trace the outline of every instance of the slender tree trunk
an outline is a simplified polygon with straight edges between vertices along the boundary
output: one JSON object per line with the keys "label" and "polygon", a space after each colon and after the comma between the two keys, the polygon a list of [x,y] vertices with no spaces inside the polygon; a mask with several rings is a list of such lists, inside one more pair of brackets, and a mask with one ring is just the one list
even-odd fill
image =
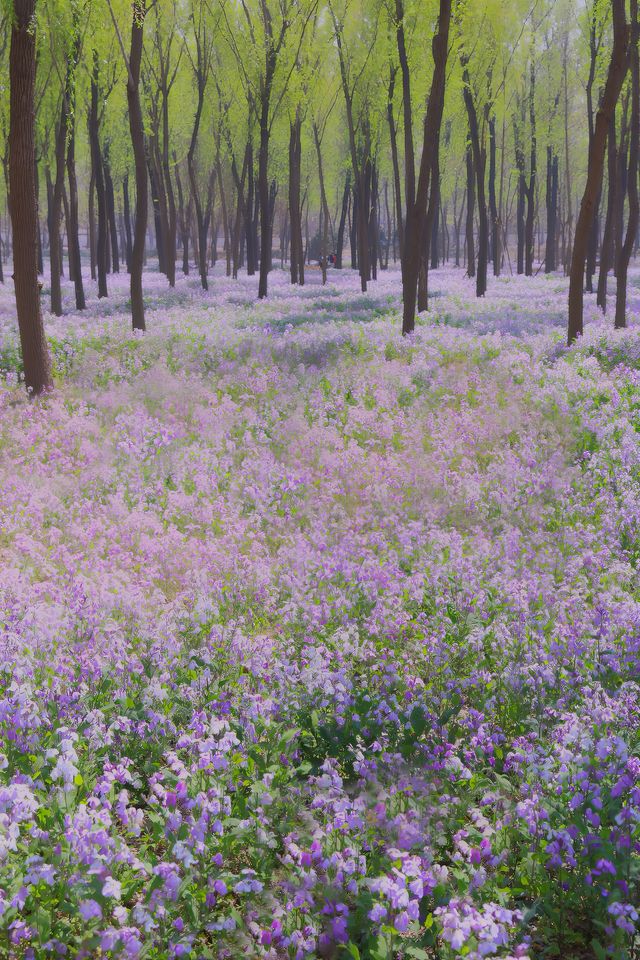
{"label": "slender tree trunk", "polygon": [[322,220],[320,262],[322,275],[322,284],[326,285],[327,277],[328,235],[330,214],[329,216],[329,207],[326,194],[322,159],[320,135],[316,122],[313,125],[313,132],[317,158],[321,201],[321,210]]}
{"label": "slender tree trunk", "polygon": [[[431,180],[431,188],[424,231],[424,248],[418,286],[418,313],[424,312],[429,309],[429,260],[432,244],[437,241],[437,232],[434,239],[434,227],[438,219],[440,174],[439,155],[435,152],[433,160],[433,166]],[[436,253],[434,270],[437,266],[437,250]],[[433,258],[430,264],[434,265]]]}
{"label": "slender tree trunk", "polygon": [[545,273],[549,274],[557,269],[556,246],[557,242],[558,181],[558,157],[553,147],[548,144],[547,151],[546,211],[547,225],[547,231],[545,249]]}
{"label": "slender tree trunk", "polygon": [[254,211],[256,199],[253,144],[250,136],[246,146],[247,166],[247,192],[246,205],[244,211],[244,223],[246,250],[247,275],[252,277],[256,273],[258,258],[257,233],[254,228]]}
{"label": "slender tree trunk", "polygon": [[627,161],[629,128],[628,123],[628,115],[629,97],[625,96],[623,105],[619,144],[616,154],[616,165],[615,169],[616,187],[613,205],[613,248],[612,265],[616,274],[621,250],[623,243],[625,198],[627,194]]}
{"label": "slender tree trunk", "polygon": [[564,98],[564,132],[565,154],[565,178],[567,213],[567,234],[568,240],[563,261],[565,275],[569,273],[572,256],[572,248],[571,241],[573,230],[572,188],[569,131],[569,105],[568,82],[568,32],[563,38],[563,57],[562,61]]}
{"label": "slender tree trunk", "polygon": [[80,61],[81,43],[80,11],[78,5],[72,3],[72,18],[73,24],[70,57],[70,66],[68,70],[66,83],[69,108],[66,163],[69,188],[69,209],[68,240],[70,255],[74,263],[74,272],[73,277],[75,292],[76,310],[84,310],[86,305],[83,283],[79,231],[78,194],[75,159],[76,113],[76,72]]}
{"label": "slender tree trunk", "polygon": [[396,69],[391,66],[388,93],[387,118],[389,129],[392,158],[393,178],[397,232],[401,259],[403,254],[404,238],[404,231],[402,215],[402,203],[400,171],[397,142],[397,134],[393,109]]}
{"label": "slender tree trunk", "polygon": [[439,222],[440,188],[439,161],[438,163],[434,157],[434,166],[431,183],[432,187],[427,216],[430,259],[430,265],[433,270],[438,269],[439,259],[439,251],[438,247],[439,237]]}
{"label": "slender tree trunk", "polygon": [[81,256],[79,235],[78,195],[75,162],[75,139],[74,120],[71,119],[72,129],[70,130],[67,149],[67,173],[69,184],[69,222],[68,239],[70,254],[74,263],[74,271],[73,278],[74,282],[76,306],[77,310],[84,310],[86,306],[81,265]]}
{"label": "slender tree trunk", "polygon": [[169,141],[170,137],[169,116],[169,88],[166,76],[164,76],[162,87],[162,116],[163,136],[161,162],[161,170],[166,200],[167,213],[166,248],[165,252],[167,276],[171,288],[175,287],[176,263],[177,220],[176,207],[170,164]]}
{"label": "slender tree trunk", "polygon": [[260,142],[258,160],[258,192],[260,219],[260,263],[258,296],[260,300],[267,296],[268,288],[268,277],[271,255],[272,233],[272,225],[270,215],[268,171],[270,129],[269,131],[269,111],[272,75],[267,68],[267,82],[265,82],[260,121]]}
{"label": "slender tree trunk", "polygon": [[358,196],[354,186],[351,198],[350,209],[350,221],[349,226],[350,248],[351,265],[352,269],[358,269],[358,229],[357,225],[358,221]]}
{"label": "slender tree trunk", "polygon": [[148,137],[149,145],[149,157],[148,157],[154,214],[154,220],[156,227],[156,232],[160,239],[159,244],[159,268],[169,281],[170,270],[169,263],[170,258],[169,251],[170,244],[169,231],[169,217],[162,162],[158,135],[157,131]]}
{"label": "slender tree trunk", "polygon": [[222,173],[222,169],[219,152],[216,158],[216,165],[221,202],[224,236],[224,245],[226,260],[226,277],[231,276],[231,244],[229,230],[229,225],[228,210]]}
{"label": "slender tree trunk", "polygon": [[[37,242],[38,262],[38,272],[41,277],[44,272],[42,241],[42,236],[40,220],[40,216],[38,216]],[[40,211],[40,196],[39,187],[38,164],[38,157],[36,156],[35,180],[36,188],[36,200],[37,210]],[[4,282],[1,259],[0,256],[0,282]],[[1,239],[0,241],[0,249],[1,247]]]}
{"label": "slender tree trunk", "polygon": [[336,268],[342,269],[343,261],[343,256],[344,236],[350,199],[350,177],[348,172],[347,172],[343,194],[342,204],[340,218],[338,226],[336,248]]}
{"label": "slender tree trunk", "polygon": [[475,228],[474,221],[475,199],[475,176],[472,147],[467,143],[466,156],[467,180],[467,193],[466,236],[467,262],[467,274],[470,278],[475,277],[476,272],[475,259]]}
{"label": "slender tree trunk", "polygon": [[300,201],[301,181],[301,119],[297,111],[295,119],[290,126],[289,151],[289,210],[291,239],[290,244],[290,265],[291,283],[304,285],[304,272],[301,211]]}
{"label": "slender tree trunk", "polygon": [[597,304],[606,314],[607,288],[608,274],[613,262],[613,244],[616,198],[617,153],[615,109],[609,127],[607,139],[608,169],[608,183],[606,216],[600,251],[600,266],[597,290]]}
{"label": "slender tree trunk", "polygon": [[537,179],[537,145],[535,107],[535,69],[532,61],[530,72],[529,107],[529,114],[531,137],[529,183],[526,189],[527,207],[525,226],[525,276],[533,276],[534,252],[534,240],[535,202]]}
{"label": "slender tree trunk", "polygon": [[118,238],[115,205],[115,197],[113,181],[111,175],[107,158],[105,157],[104,169],[105,177],[105,195],[111,247],[112,273],[119,274],[119,261]]}
{"label": "slender tree trunk", "polygon": [[146,11],[145,0],[133,0],[133,7],[131,41],[127,87],[127,96],[130,132],[135,164],[136,188],[136,198],[134,240],[132,250],[130,286],[133,330],[146,330],[142,278],[144,264],[148,205],[148,192],[147,169],[144,139],[144,124],[139,94],[140,74],[143,46],[143,34]]}
{"label": "slender tree trunk", "polygon": [[583,331],[583,289],[586,258],[590,231],[602,183],[607,132],[618,100],[627,69],[627,55],[629,44],[629,32],[625,17],[625,0],[612,0],[614,35],[612,53],[605,87],[595,123],[594,135],[590,145],[587,178],[576,227],[571,265],[568,310],[568,345],[572,344]]}
{"label": "slender tree trunk", "polygon": [[88,231],[89,235],[88,239],[90,258],[90,276],[94,282],[97,278],[97,263],[96,248],[97,244],[96,229],[95,204],[95,175],[92,167],[90,177],[88,204]]}
{"label": "slender tree trunk", "polygon": [[499,269],[502,271],[504,256],[505,252],[509,258],[509,252],[507,246],[507,232],[504,228],[503,218],[504,206],[505,161],[505,149],[507,120],[506,111],[503,114],[501,138],[500,159],[500,181],[498,203],[498,241],[500,248],[500,260]]}
{"label": "slender tree trunk", "polygon": [[14,0],[9,65],[10,104],[9,141],[9,202],[12,225],[15,293],[17,314],[26,386],[33,396],[52,386],[51,369],[41,310],[37,255],[38,216],[35,183],[35,117],[34,96],[36,69],[36,41],[35,16],[36,0]]}
{"label": "slender tree trunk", "polygon": [[403,312],[403,335],[414,331],[418,274],[427,218],[427,201],[434,160],[439,149],[440,133],[444,103],[449,34],[451,15],[451,0],[440,0],[437,31],[432,40],[434,71],[424,124],[422,153],[415,201],[410,205],[408,196],[405,233],[405,255],[402,262]]}
{"label": "slender tree trunk", "polygon": [[[372,157],[368,164],[369,171],[367,179],[368,183],[367,192],[367,207],[368,211],[367,222],[368,245],[370,274],[367,279],[377,279],[378,243],[379,234],[377,213],[378,197],[378,185],[375,161]],[[367,133],[367,144],[366,148],[368,156],[371,156],[369,137]]]}
{"label": "slender tree trunk", "polygon": [[383,188],[386,219],[386,234],[385,241],[384,262],[381,268],[386,270],[388,269],[390,249],[391,239],[394,227],[390,211],[388,193],[388,180],[385,179]]}
{"label": "slender tree trunk", "polygon": [[402,78],[403,100],[403,111],[405,150],[405,199],[407,210],[414,205],[416,188],[415,181],[415,155],[413,139],[413,123],[411,89],[411,74],[408,61],[404,28],[404,5],[403,0],[395,0],[396,26],[396,41]]}
{"label": "slender tree trunk", "polygon": [[128,273],[131,273],[132,255],[132,233],[129,188],[129,177],[127,172],[123,179],[123,211],[125,234],[125,256]]}
{"label": "slender tree trunk", "polygon": [[[589,154],[591,153],[595,132],[593,98],[593,87],[596,76],[597,58],[598,54],[597,31],[598,4],[594,2],[592,6],[589,35],[590,67],[586,90],[589,140]],[[600,184],[592,213],[587,244],[586,263],[586,288],[589,293],[593,292],[593,276],[595,272],[598,247],[599,225],[599,213],[601,198],[601,184]]]}
{"label": "slender tree trunk", "polygon": [[469,124],[470,139],[476,176],[479,230],[478,235],[478,253],[476,277],[476,296],[483,297],[487,288],[487,274],[489,231],[488,226],[487,206],[485,196],[485,170],[486,162],[485,149],[480,140],[480,134],[477,113],[472,91],[466,58],[466,54],[462,57],[463,71],[463,93]]}
{"label": "slender tree trunk", "polygon": [[[71,231],[70,228],[70,210],[66,186],[66,182],[63,175],[62,198],[63,203],[64,223],[65,228],[64,235],[65,240],[66,238],[69,275],[70,282],[74,282],[75,276],[75,267],[74,252],[69,239]],[[63,269],[60,276],[64,275]]]}
{"label": "slender tree trunk", "polygon": [[244,187],[247,175],[248,161],[248,152],[245,150],[242,172],[241,176],[238,176],[235,160],[232,156],[232,174],[236,188],[237,199],[235,220],[232,235],[232,261],[233,265],[232,274],[234,279],[237,279],[242,254],[241,249],[241,238],[244,209]]}
{"label": "slender tree trunk", "polygon": [[626,310],[628,269],[631,256],[638,233],[638,228],[640,221],[640,205],[638,191],[638,184],[640,141],[640,62],[638,50],[639,33],[638,22],[638,0],[631,0],[630,12],[631,32],[630,68],[631,72],[631,119],[627,184],[629,207],[629,216],[625,238],[618,256],[616,275],[616,298],[615,327],[618,329],[626,327]]}
{"label": "slender tree trunk", "polygon": [[490,149],[489,154],[489,206],[491,221],[491,245],[494,277],[500,276],[502,255],[500,245],[499,218],[496,195],[496,160],[497,148],[495,123],[496,125],[495,115],[491,114],[488,119]]}
{"label": "slender tree trunk", "polygon": [[174,153],[174,161],[176,180],[176,185],[178,196],[178,211],[180,226],[181,241],[183,250],[183,262],[182,267],[184,276],[188,276],[190,268],[189,257],[189,227],[190,213],[185,209],[184,195],[180,173],[176,158]]}
{"label": "slender tree trunk", "polygon": [[462,219],[465,207],[465,196],[463,192],[459,214],[456,214],[456,209],[455,209],[457,194],[457,187],[454,196],[454,226],[455,248],[455,266],[459,268],[461,259],[461,231]]}
{"label": "slender tree trunk", "polygon": [[57,316],[62,316],[62,294],[60,281],[62,270],[62,241],[60,231],[65,170],[65,162],[68,110],[68,103],[65,90],[63,90],[60,116],[56,131],[55,150],[55,178],[53,186],[52,206],[50,224],[51,302],[51,312]]}
{"label": "slender tree trunk", "polygon": [[99,62],[97,50],[93,50],[93,66],[91,82],[91,95],[89,119],[89,135],[91,151],[92,171],[95,184],[98,212],[98,219],[96,259],[98,282],[98,298],[108,297],[107,280],[107,221],[106,200],[102,154],[99,138]]}
{"label": "slender tree trunk", "polygon": [[366,155],[359,162],[356,138],[356,129],[353,114],[353,92],[350,87],[347,68],[342,41],[342,29],[339,27],[332,8],[331,9],[334,25],[334,31],[339,58],[342,85],[345,103],[350,152],[354,182],[354,196],[358,198],[353,207],[353,226],[356,230],[357,240],[357,260],[361,283],[361,292],[366,292],[368,279],[370,272],[367,203],[364,168],[368,158]]}

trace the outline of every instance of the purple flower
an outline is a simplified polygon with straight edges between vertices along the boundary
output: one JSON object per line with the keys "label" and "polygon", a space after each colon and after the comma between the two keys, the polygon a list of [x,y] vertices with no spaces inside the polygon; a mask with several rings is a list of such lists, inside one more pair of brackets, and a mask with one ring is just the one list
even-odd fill
{"label": "purple flower", "polygon": [[79,911],[82,918],[86,923],[94,919],[100,919],[102,916],[102,910],[99,904],[93,899],[89,899],[79,902]]}

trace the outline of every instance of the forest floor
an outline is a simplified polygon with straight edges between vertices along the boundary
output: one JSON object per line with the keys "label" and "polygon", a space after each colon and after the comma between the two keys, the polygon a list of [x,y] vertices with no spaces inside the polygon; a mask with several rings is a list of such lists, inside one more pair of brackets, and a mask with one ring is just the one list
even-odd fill
{"label": "forest floor", "polygon": [[0,294],[0,681],[0,956],[53,957],[61,943],[72,957],[208,958],[267,957],[437,958],[629,956],[636,939],[640,840],[640,272],[633,273],[632,327],[616,333],[588,299],[586,333],[576,348],[565,349],[566,281],[561,276],[494,280],[480,303],[461,269],[432,273],[432,308],[409,340],[400,336],[398,271],[388,271],[363,295],[351,271],[292,293],[286,274],[274,271],[269,300],[256,303],[257,278],[212,278],[210,294],[202,295],[195,275],[170,290],[156,273],[146,276],[148,334],[131,335],[126,276],[109,278],[112,296],[77,316],[65,284],[65,318],[47,318],[57,389],[36,404],[23,397],[9,284]]}

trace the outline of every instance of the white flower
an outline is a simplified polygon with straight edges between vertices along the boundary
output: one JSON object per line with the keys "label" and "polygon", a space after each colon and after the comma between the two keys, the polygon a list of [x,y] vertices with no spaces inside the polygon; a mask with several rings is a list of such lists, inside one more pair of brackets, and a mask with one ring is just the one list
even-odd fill
{"label": "white flower", "polygon": [[121,896],[121,883],[112,877],[108,877],[102,888],[102,892],[103,896],[119,900]]}

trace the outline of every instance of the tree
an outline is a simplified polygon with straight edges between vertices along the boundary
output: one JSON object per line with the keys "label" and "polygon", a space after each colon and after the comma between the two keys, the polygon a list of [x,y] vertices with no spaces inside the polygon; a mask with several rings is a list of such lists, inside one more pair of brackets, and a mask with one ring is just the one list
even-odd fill
{"label": "tree", "polygon": [[568,309],[568,330],[567,339],[570,346],[583,332],[583,284],[590,232],[602,185],[605,150],[608,130],[616,107],[628,67],[629,27],[626,23],[625,0],[612,0],[613,24],[613,44],[606,82],[599,108],[596,116],[593,135],[590,139],[587,178],[576,226],[571,264]]}
{"label": "tree", "polygon": [[627,186],[629,206],[629,212],[626,235],[618,254],[616,269],[616,298],[615,327],[618,329],[626,327],[626,306],[628,269],[631,256],[637,236],[640,219],[640,207],[638,191],[639,158],[640,148],[640,61],[638,47],[639,41],[638,0],[631,0],[630,12],[631,30],[630,61],[631,83],[631,116],[629,152],[627,174]]}
{"label": "tree", "polygon": [[[364,18],[364,26],[370,28],[364,44],[364,51],[358,60],[348,48],[345,41],[345,22],[347,18],[347,10],[339,17],[333,3],[329,2],[340,71],[341,84],[344,98],[351,164],[354,183],[354,203],[353,216],[355,221],[357,244],[357,256],[362,292],[366,292],[370,271],[368,209],[365,173],[365,168],[369,158],[366,151],[366,143],[359,145],[357,138],[357,128],[364,128],[363,117],[357,118],[355,105],[356,95],[360,91],[377,39],[379,14],[376,10],[370,23]],[[367,106],[365,101],[361,107],[364,114]],[[356,29],[360,32],[362,24],[358,23]]]}
{"label": "tree", "polygon": [[100,89],[99,60],[98,51],[94,47],[91,78],[90,105],[88,127],[91,155],[92,177],[97,199],[98,213],[98,219],[96,253],[96,262],[98,285],[98,298],[108,297],[107,276],[107,218],[106,197],[102,153],[99,136],[99,107]]}
{"label": "tree", "polygon": [[142,277],[144,262],[148,208],[148,186],[143,115],[140,98],[140,82],[144,37],[144,25],[148,9],[145,0],[131,0],[131,32],[130,49],[127,55],[112,4],[112,0],[107,1],[126,68],[127,74],[126,89],[130,135],[134,158],[136,190],[135,221],[133,245],[131,255],[130,284],[132,319],[133,330],[146,330]]}
{"label": "tree", "polygon": [[449,36],[452,7],[451,0],[440,0],[437,29],[432,42],[434,73],[423,128],[423,143],[418,182],[415,199],[411,206],[407,203],[404,256],[402,260],[403,334],[408,334],[414,331],[418,275],[422,247],[426,225],[429,188],[436,152],[439,147],[440,132],[444,107]]}
{"label": "tree", "polygon": [[41,310],[37,248],[38,215],[36,202],[35,125],[34,95],[36,68],[36,0],[14,0],[10,53],[10,81],[9,170],[10,208],[13,236],[14,278],[17,312],[26,386],[34,396],[52,386],[51,369]]}
{"label": "tree", "polygon": [[[207,215],[208,202],[203,204],[196,166],[196,153],[205,100],[205,93],[212,66],[213,48],[213,34],[207,19],[205,5],[195,0],[191,0],[190,13],[189,17],[193,31],[194,49],[193,54],[186,39],[185,47],[193,72],[196,89],[196,105],[191,136],[187,156],[187,164],[192,201],[195,209],[198,235],[198,261],[201,284],[204,290],[208,289],[207,239],[208,228]],[[211,176],[206,181],[211,185]]]}

